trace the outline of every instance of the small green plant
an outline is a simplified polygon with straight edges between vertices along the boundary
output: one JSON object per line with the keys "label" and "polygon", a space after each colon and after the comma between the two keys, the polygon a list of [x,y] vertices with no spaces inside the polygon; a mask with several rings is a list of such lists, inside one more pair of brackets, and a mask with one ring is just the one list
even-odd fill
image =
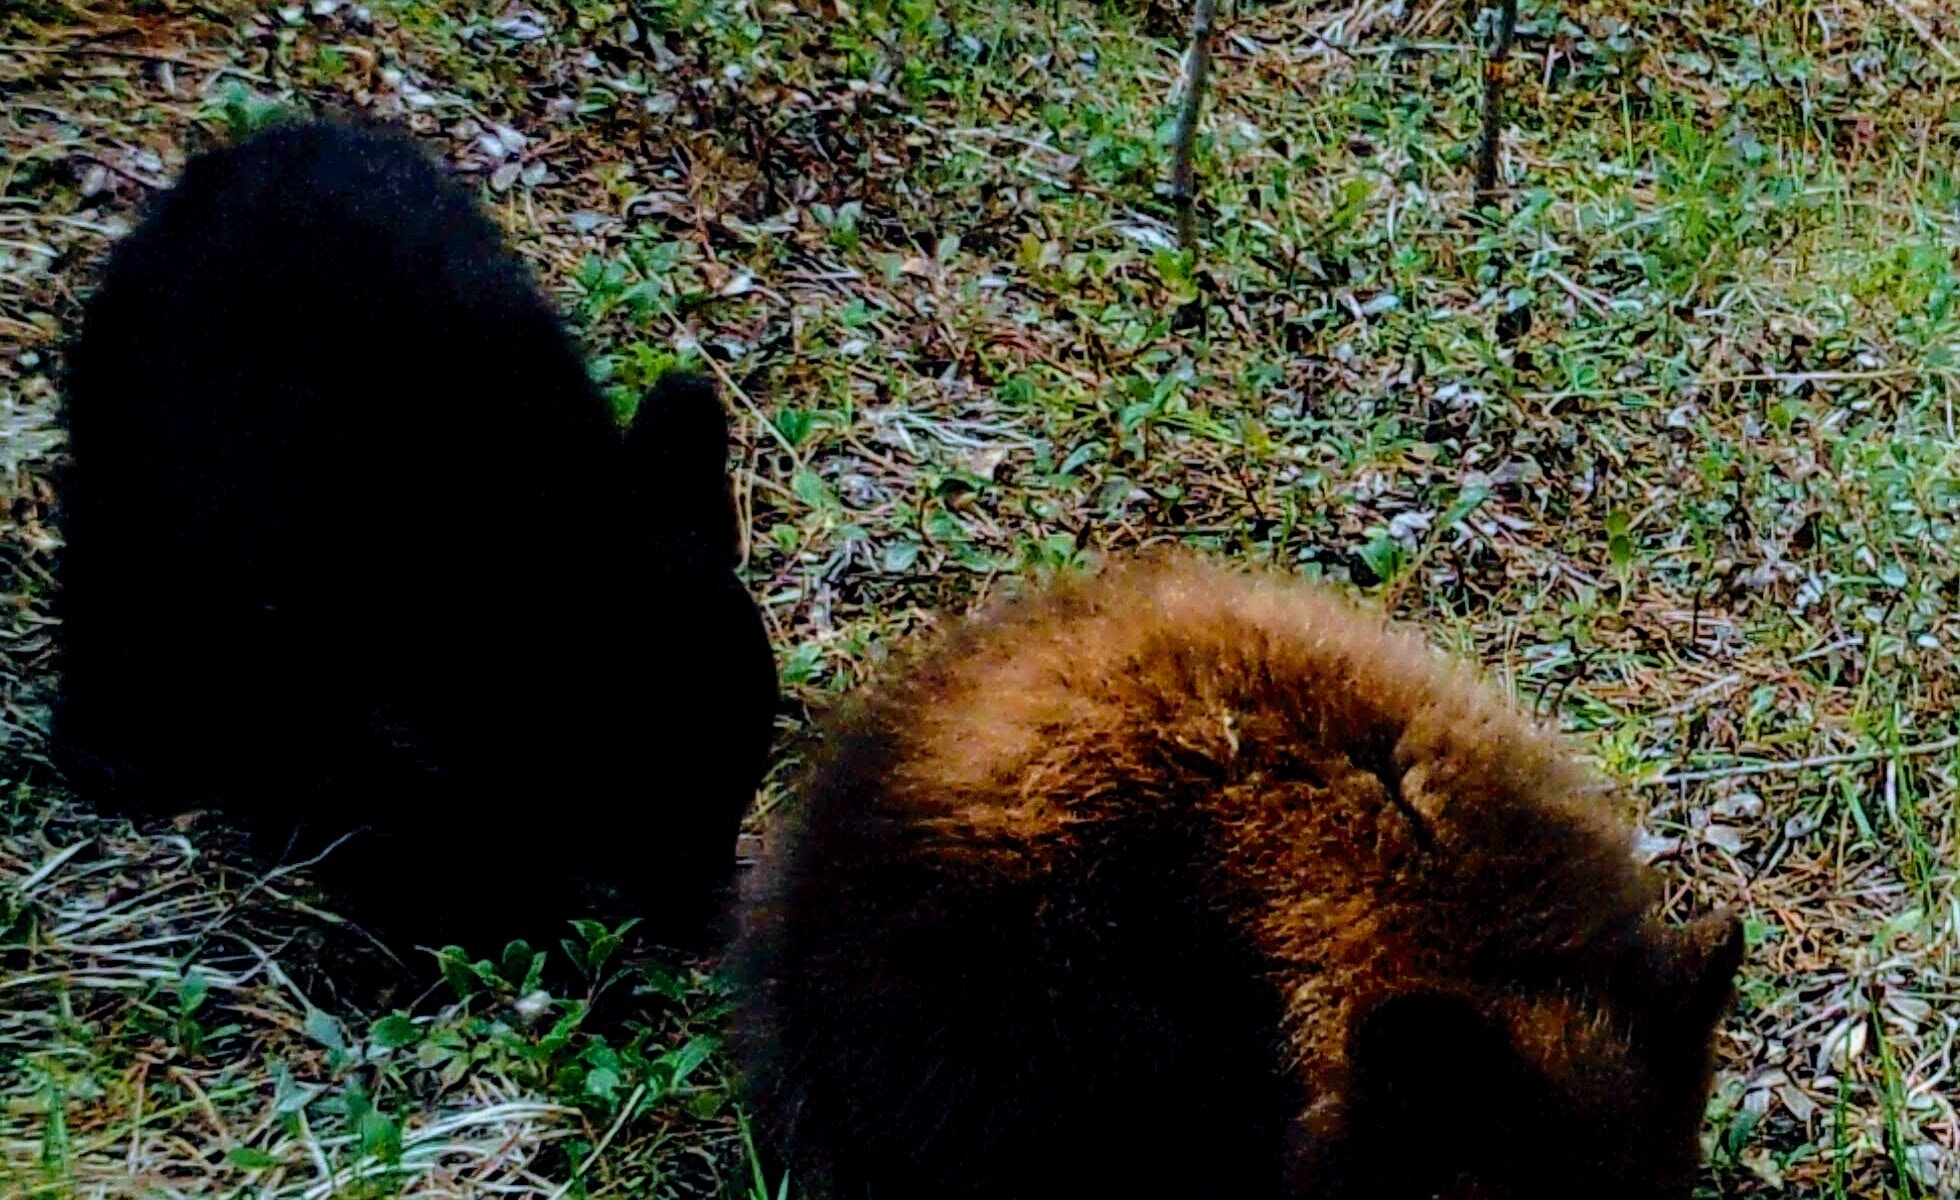
{"label": "small green plant", "polygon": [[623,945],[625,936],[640,923],[639,918],[631,918],[611,930],[598,921],[580,919],[571,922],[577,937],[562,940],[560,946],[585,978],[596,986],[605,981],[605,969]]}
{"label": "small green plant", "polygon": [[234,1021],[207,1026],[203,1015],[211,998],[209,980],[195,966],[183,968],[176,980],[167,985],[159,984],[152,987],[138,1021],[140,1026],[173,1046],[179,1053],[194,1058],[202,1058],[213,1045],[242,1031],[242,1026]]}
{"label": "small green plant", "polygon": [[1393,583],[1410,563],[1409,551],[1384,529],[1377,532],[1357,549],[1356,556],[1372,578],[1367,581],[1368,585]]}
{"label": "small green plant", "polygon": [[862,204],[857,201],[849,201],[835,208],[823,203],[812,204],[810,210],[811,217],[825,230],[832,245],[847,253],[857,250],[861,242],[859,231],[859,222],[862,215]]}
{"label": "small green plant", "polygon": [[745,1160],[749,1169],[748,1185],[743,1200],[790,1200],[790,1178],[786,1172],[773,1191],[769,1187],[762,1160],[755,1143],[752,1126],[745,1112],[737,1108],[737,1118]]}
{"label": "small green plant", "polygon": [[230,140],[236,141],[298,115],[298,111],[281,102],[261,96],[243,85],[235,82],[226,85],[216,98],[208,102],[201,115],[207,120],[215,120],[221,124]]}

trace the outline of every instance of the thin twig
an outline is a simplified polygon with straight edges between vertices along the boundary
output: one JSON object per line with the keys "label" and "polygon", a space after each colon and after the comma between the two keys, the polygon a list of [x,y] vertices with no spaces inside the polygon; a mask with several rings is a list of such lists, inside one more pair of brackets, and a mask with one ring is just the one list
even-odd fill
{"label": "thin twig", "polygon": [[1196,195],[1194,158],[1198,123],[1210,61],[1212,32],[1217,0],[1195,0],[1190,47],[1187,59],[1185,90],[1179,110],[1176,130],[1172,187],[1181,249],[1195,254],[1196,233],[1195,206]]}
{"label": "thin twig", "polygon": [[1799,771],[1818,767],[1922,756],[1960,747],[1960,736],[1950,736],[1936,741],[1893,749],[1884,749],[1817,756],[1793,761],[1751,764],[1672,773],[1638,781],[1637,786],[1650,787],[1727,778],[1733,778]]}
{"label": "thin twig", "polygon": [[39,867],[14,888],[22,897],[30,896],[35,888],[50,876],[72,857],[90,844],[93,839],[84,838],[58,852],[49,858]]}

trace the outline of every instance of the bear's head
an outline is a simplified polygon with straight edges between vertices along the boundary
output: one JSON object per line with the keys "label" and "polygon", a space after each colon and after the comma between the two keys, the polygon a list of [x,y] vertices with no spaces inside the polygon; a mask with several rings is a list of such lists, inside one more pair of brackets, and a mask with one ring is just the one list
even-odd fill
{"label": "bear's head", "polygon": [[1715,1029],[1728,1005],[1745,946],[1740,921],[1719,911],[1677,928],[1653,918],[1597,956],[1577,980],[1515,980],[1489,990],[1419,989],[1383,997],[1359,1008],[1350,1028],[1338,1177],[1346,1194],[1389,1200],[1511,1200],[1686,1200],[1699,1160],[1699,1131],[1710,1087]]}

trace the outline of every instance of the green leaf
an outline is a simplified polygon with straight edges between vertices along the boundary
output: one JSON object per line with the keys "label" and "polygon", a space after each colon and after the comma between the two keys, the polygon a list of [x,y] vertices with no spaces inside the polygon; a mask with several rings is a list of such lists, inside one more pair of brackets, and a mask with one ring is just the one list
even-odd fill
{"label": "green leaf", "polygon": [[317,1088],[302,1084],[295,1079],[289,1066],[282,1061],[275,1061],[272,1065],[274,1088],[274,1112],[282,1117],[295,1117],[302,1112],[317,1092]]}
{"label": "green leaf", "polygon": [[1126,405],[1119,410],[1118,419],[1118,428],[1125,433],[1132,432],[1158,411],[1158,405],[1150,400]]}
{"label": "green leaf", "polygon": [[778,430],[792,446],[800,447],[805,444],[814,425],[814,416],[810,411],[791,407],[785,407],[777,410],[773,419]]}
{"label": "green leaf", "polygon": [[793,475],[791,489],[794,494],[806,504],[812,507],[821,508],[834,506],[834,501],[828,487],[818,475],[808,470],[800,470]]}
{"label": "green leaf", "polygon": [[1730,1155],[1738,1155],[1746,1148],[1751,1135],[1754,1131],[1758,1120],[1757,1115],[1745,1110],[1736,1113],[1733,1119],[1723,1133],[1724,1146]]}
{"label": "green leaf", "polygon": [[520,984],[525,978],[532,951],[528,941],[519,939],[509,942],[503,950],[500,975],[507,981],[513,984]]}
{"label": "green leaf", "polygon": [[1616,568],[1624,569],[1631,563],[1633,556],[1633,547],[1630,538],[1621,532],[1610,536],[1608,542],[1609,557]]}
{"label": "green leaf", "polygon": [[694,1071],[710,1058],[718,1044],[718,1040],[710,1037],[696,1037],[677,1050],[665,1056],[670,1071],[669,1086],[673,1089],[679,1089]]}
{"label": "green leaf", "polygon": [[474,976],[466,954],[460,946],[449,945],[442,948],[438,954],[440,970],[443,978],[458,999],[467,999],[478,990],[478,982]]}
{"label": "green leaf", "polygon": [[342,1103],[347,1127],[352,1132],[358,1133],[364,1121],[373,1110],[372,1101],[357,1080],[349,1080]]}
{"label": "green leaf", "polygon": [[1346,230],[1358,220],[1371,196],[1371,186],[1366,179],[1354,179],[1343,187],[1341,200],[1327,220],[1328,226],[1337,231]]}
{"label": "green leaf", "polygon": [[618,949],[622,940],[615,934],[607,933],[594,940],[587,949],[585,959],[586,971],[593,976],[602,970],[604,965]]}
{"label": "green leaf", "polygon": [[247,1146],[235,1147],[227,1153],[227,1158],[232,1164],[248,1170],[260,1170],[282,1166],[284,1161],[261,1150]]}
{"label": "green leaf", "polygon": [[1193,285],[1193,256],[1187,252],[1164,249],[1155,251],[1152,256],[1153,264],[1166,285],[1176,288],[1186,288]]}
{"label": "green leaf", "polygon": [[585,1094],[604,1101],[612,1101],[621,1083],[618,1073],[608,1068],[601,1067],[594,1069],[587,1074],[584,1085]]}
{"label": "green leaf", "polygon": [[71,1152],[67,1111],[67,1094],[59,1084],[51,1082],[45,1090],[43,1101],[46,1117],[43,1124],[40,1148],[40,1164],[52,1175],[59,1175],[68,1171]]}
{"label": "green leaf", "polygon": [[1043,255],[1043,244],[1031,233],[1024,234],[1017,248],[1016,259],[1017,264],[1023,271],[1031,274],[1039,269]]}
{"label": "green leaf", "polygon": [[633,284],[623,289],[619,297],[619,302],[627,307],[637,321],[643,324],[657,313],[665,313],[670,306],[663,293],[665,285],[659,280],[645,280]]}
{"label": "green leaf", "polygon": [[555,1056],[567,1047],[586,1015],[587,1007],[584,1001],[577,1001],[554,1023],[552,1027],[539,1041],[539,1049],[548,1055]]}
{"label": "green leaf", "polygon": [[718,1089],[706,1088],[692,1093],[685,1098],[684,1107],[689,1114],[697,1119],[710,1119],[718,1115],[728,1100],[727,1094]]}
{"label": "green leaf", "polygon": [[202,974],[193,969],[186,972],[179,983],[178,992],[179,1015],[186,1016],[195,1013],[208,997],[209,991],[208,982]]}
{"label": "green leaf", "polygon": [[381,1018],[372,1024],[370,1031],[370,1039],[374,1044],[387,1049],[398,1048],[412,1044],[420,1038],[420,1029],[405,1015],[398,1013]]}
{"label": "green leaf", "polygon": [[286,112],[286,107],[274,100],[268,99],[241,85],[234,83],[226,89],[217,104],[217,110],[227,126],[227,133],[234,141],[277,122]]}
{"label": "green leaf", "polygon": [[1471,515],[1486,502],[1490,494],[1489,488],[1482,485],[1473,485],[1464,489],[1455,502],[1446,512],[1439,527],[1447,530]]}
{"label": "green leaf", "polygon": [[1383,533],[1359,549],[1359,555],[1380,582],[1386,583],[1393,580],[1403,568],[1406,557],[1402,545]]}
{"label": "green leaf", "polygon": [[332,1050],[344,1051],[346,1047],[344,1035],[338,1023],[323,1011],[316,1008],[308,1010],[303,1022],[303,1030],[315,1042]]}
{"label": "green leaf", "polygon": [[641,969],[641,980],[646,989],[653,994],[671,1001],[680,1001],[687,995],[688,987],[686,979],[669,967],[660,963],[649,963]]}
{"label": "green leaf", "polygon": [[377,1109],[372,1109],[362,1115],[358,1128],[361,1145],[364,1152],[391,1163],[400,1158],[402,1141],[400,1124]]}
{"label": "green leaf", "polygon": [[1059,467],[1057,473],[1061,475],[1069,475],[1103,455],[1103,447],[1093,443],[1085,443],[1072,451]]}
{"label": "green leaf", "polygon": [[822,668],[824,652],[821,644],[807,643],[791,649],[781,669],[782,677],[786,683],[798,684],[810,682],[817,677]]}

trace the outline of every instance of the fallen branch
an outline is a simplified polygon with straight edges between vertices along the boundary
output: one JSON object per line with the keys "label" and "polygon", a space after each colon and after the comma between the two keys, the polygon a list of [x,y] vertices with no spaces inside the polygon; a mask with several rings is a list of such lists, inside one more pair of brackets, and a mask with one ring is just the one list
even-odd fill
{"label": "fallen branch", "polygon": [[1819,767],[1923,756],[1960,747],[1960,736],[1950,736],[1936,741],[1898,748],[1824,755],[1793,761],[1737,765],[1732,767],[1677,772],[1637,781],[1636,786],[1647,787],[1800,771]]}

